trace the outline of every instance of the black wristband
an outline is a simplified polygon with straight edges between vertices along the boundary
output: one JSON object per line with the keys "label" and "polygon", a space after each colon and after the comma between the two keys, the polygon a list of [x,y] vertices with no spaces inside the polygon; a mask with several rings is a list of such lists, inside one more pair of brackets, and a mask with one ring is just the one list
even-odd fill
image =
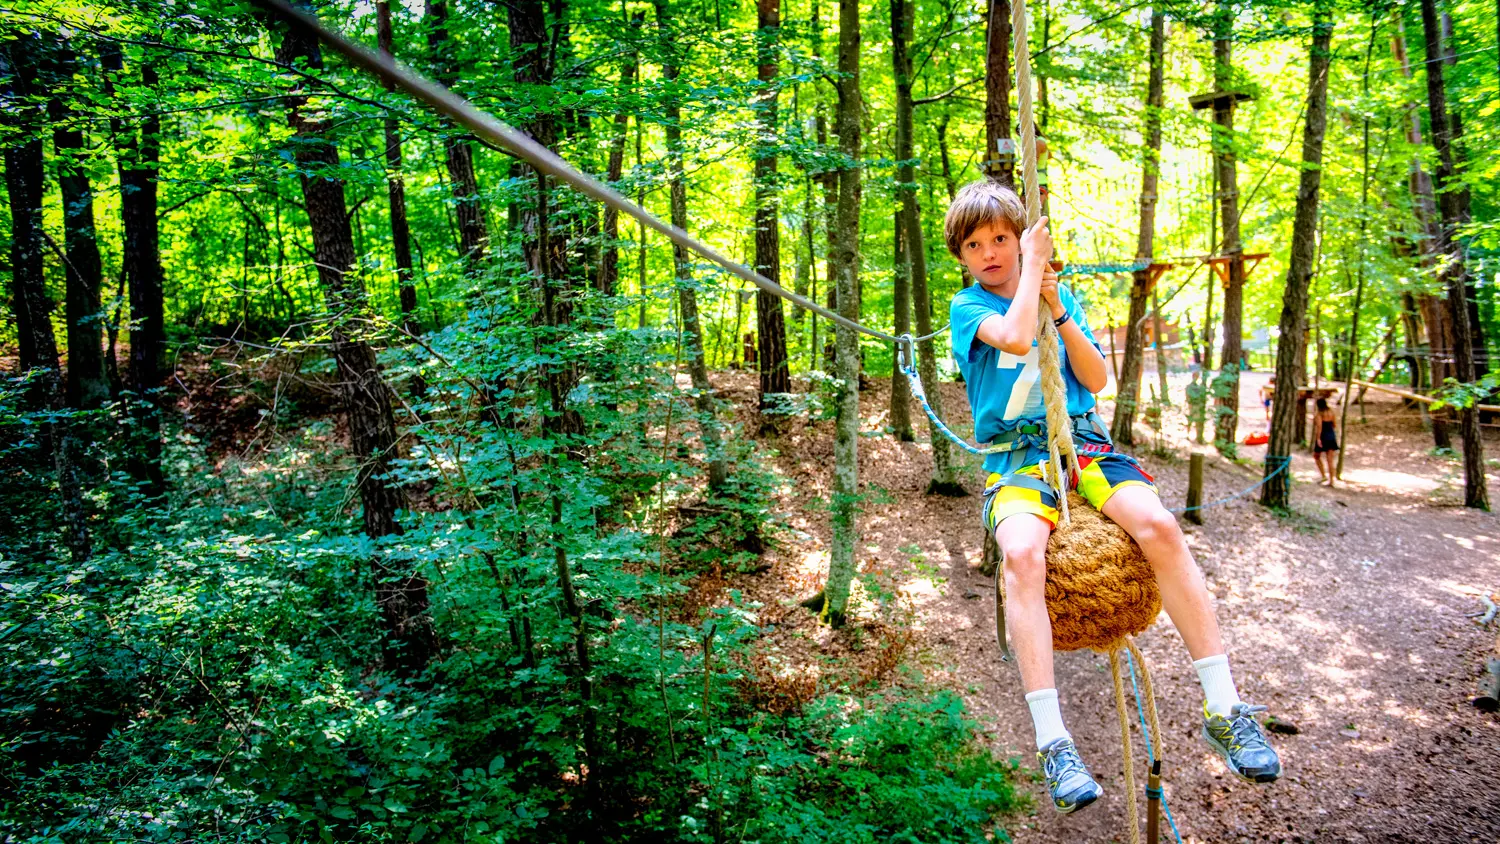
{"label": "black wristband", "polygon": [[1059,328],[1071,319],[1070,313],[1065,311],[1062,316],[1053,320],[1054,326]]}

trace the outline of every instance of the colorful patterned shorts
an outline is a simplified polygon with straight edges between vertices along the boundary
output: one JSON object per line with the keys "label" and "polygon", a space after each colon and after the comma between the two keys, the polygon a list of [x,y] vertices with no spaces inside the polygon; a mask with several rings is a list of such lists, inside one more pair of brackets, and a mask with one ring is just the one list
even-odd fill
{"label": "colorful patterned shorts", "polygon": [[[1154,479],[1129,458],[1117,452],[1109,452],[1079,455],[1080,471],[1074,479],[1073,487],[1096,509],[1101,509],[1117,490],[1130,486],[1143,486],[1157,493]],[[1000,473],[990,473],[987,480],[982,514],[986,530],[992,533],[1003,520],[1018,513],[1029,513],[1039,516],[1055,528],[1059,517],[1059,502],[1054,494],[1019,485],[1002,486]],[[1025,474],[1035,478],[1043,478],[1043,468],[1039,463],[1017,469],[1017,474]]]}

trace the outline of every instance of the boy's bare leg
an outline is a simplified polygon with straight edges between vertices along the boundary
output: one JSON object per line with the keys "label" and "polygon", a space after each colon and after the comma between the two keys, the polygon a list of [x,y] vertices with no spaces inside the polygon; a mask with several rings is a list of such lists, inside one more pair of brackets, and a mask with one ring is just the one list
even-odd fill
{"label": "boy's bare leg", "polygon": [[1101,512],[1124,529],[1136,540],[1154,571],[1164,607],[1195,660],[1224,653],[1211,596],[1207,589],[1201,572],[1188,548],[1176,518],[1163,507],[1157,495],[1144,486],[1127,486],[1116,491],[1106,502]]}
{"label": "boy's bare leg", "polygon": [[1024,688],[1027,693],[1054,687],[1052,635],[1045,597],[1045,551],[1052,527],[1043,519],[1028,512],[1009,516],[997,526],[995,536],[1003,557],[1003,572],[1005,588],[1005,613],[1007,632],[1015,652]]}
{"label": "boy's bare leg", "polygon": [[1266,708],[1249,705],[1240,700],[1222,643],[1211,597],[1174,516],[1166,511],[1153,491],[1143,486],[1127,486],[1117,491],[1101,509],[1106,516],[1122,526],[1139,543],[1156,576],[1164,606],[1191,653],[1205,695],[1203,737],[1237,777],[1250,782],[1265,783],[1279,779],[1282,770],[1279,758],[1271,747],[1254,715]]}

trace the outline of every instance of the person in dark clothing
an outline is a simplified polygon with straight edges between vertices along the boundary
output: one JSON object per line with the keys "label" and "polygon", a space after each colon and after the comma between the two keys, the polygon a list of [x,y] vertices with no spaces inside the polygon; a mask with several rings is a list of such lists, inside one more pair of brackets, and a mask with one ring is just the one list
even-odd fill
{"label": "person in dark clothing", "polygon": [[1316,401],[1316,411],[1312,420],[1317,434],[1313,449],[1314,455],[1320,474],[1320,483],[1326,482],[1330,487],[1334,487],[1335,475],[1335,452],[1339,451],[1339,443],[1336,431],[1336,416],[1329,407],[1327,399],[1319,398]]}

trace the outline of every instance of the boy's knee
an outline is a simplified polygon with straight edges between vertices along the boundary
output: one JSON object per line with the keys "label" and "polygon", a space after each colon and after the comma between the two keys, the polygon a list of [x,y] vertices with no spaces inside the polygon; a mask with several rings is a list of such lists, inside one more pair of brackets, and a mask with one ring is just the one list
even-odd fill
{"label": "boy's knee", "polygon": [[1004,571],[1007,582],[1016,585],[1039,585],[1045,581],[1045,545],[1032,543],[1017,543],[1002,548]]}
{"label": "boy's knee", "polygon": [[1161,506],[1155,506],[1141,516],[1138,529],[1140,533],[1138,540],[1143,544],[1177,540],[1181,540],[1181,529],[1174,515]]}

